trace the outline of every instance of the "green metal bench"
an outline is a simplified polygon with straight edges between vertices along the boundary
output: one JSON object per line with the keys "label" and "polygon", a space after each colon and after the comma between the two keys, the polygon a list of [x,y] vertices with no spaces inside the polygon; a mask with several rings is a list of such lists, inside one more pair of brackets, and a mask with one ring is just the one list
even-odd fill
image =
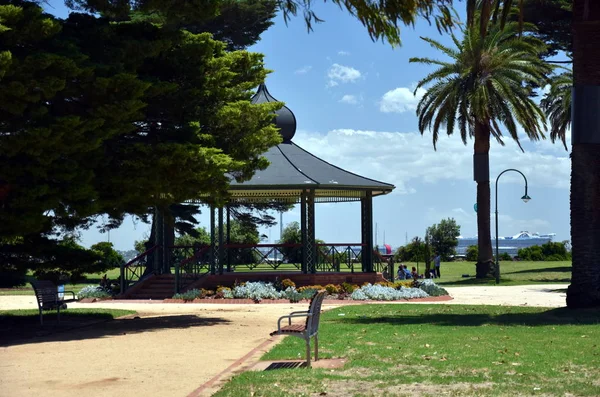
{"label": "green metal bench", "polygon": [[57,323],[60,323],[60,309],[66,309],[66,304],[68,303],[77,301],[74,292],[68,291],[60,292],[63,294],[72,294],[72,299],[61,299],[56,285],[51,281],[32,281],[31,284],[35,292],[39,310],[40,320],[40,324],[43,325],[43,310],[57,310]]}
{"label": "green metal bench", "polygon": [[[314,336],[315,344],[315,361],[318,361],[318,332],[322,303],[326,294],[326,290],[319,290],[312,298],[309,306],[309,310],[305,311],[299,311],[293,312],[285,316],[280,317],[278,321],[278,329],[270,334],[271,336],[278,335],[290,335],[302,338],[306,341],[306,351],[307,367],[311,368],[311,356],[310,339]],[[303,317],[307,318],[304,324],[292,324],[292,318],[301,318]],[[287,320],[288,325],[281,326],[282,320]]]}

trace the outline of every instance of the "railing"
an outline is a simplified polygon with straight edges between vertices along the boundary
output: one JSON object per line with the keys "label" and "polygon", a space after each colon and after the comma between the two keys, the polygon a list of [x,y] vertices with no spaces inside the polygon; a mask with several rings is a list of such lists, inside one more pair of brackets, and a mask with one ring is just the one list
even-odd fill
{"label": "railing", "polygon": [[354,244],[340,243],[338,244],[317,244],[317,252],[316,271],[332,272],[337,272],[349,270],[353,273],[357,269],[356,271],[362,271],[362,256],[363,244]]}
{"label": "railing", "polygon": [[273,270],[290,271],[296,271],[301,270],[302,256],[302,244],[225,244],[223,269],[226,271],[234,271],[244,267],[251,271],[269,271]]}
{"label": "railing", "polygon": [[129,287],[143,279],[146,271],[148,257],[155,253],[159,253],[162,247],[158,245],[153,246],[153,247],[126,263],[121,265],[120,270],[120,293],[123,294]]}
{"label": "railing", "polygon": [[[181,292],[189,285],[210,272],[211,254],[210,249],[210,245],[199,245],[195,246],[175,246],[171,247],[172,259],[175,264],[175,292]],[[186,257],[182,259],[185,255]]]}

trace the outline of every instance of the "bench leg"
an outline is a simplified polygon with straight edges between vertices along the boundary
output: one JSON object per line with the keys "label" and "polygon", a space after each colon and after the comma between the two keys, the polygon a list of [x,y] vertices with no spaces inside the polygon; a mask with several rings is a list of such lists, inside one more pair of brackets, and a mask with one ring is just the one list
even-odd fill
{"label": "bench leg", "polygon": [[310,338],[307,338],[306,341],[306,350],[307,368],[311,368],[311,353],[310,342]]}
{"label": "bench leg", "polygon": [[318,361],[318,335],[317,333],[314,337],[315,343],[315,350],[314,361]]}

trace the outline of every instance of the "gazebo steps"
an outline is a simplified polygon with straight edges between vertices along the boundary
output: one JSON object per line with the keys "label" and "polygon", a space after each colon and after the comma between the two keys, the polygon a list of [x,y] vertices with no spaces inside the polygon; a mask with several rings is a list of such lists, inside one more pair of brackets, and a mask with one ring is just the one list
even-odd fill
{"label": "gazebo steps", "polygon": [[162,299],[171,298],[175,292],[175,280],[174,275],[167,274],[169,275],[159,275],[151,277],[144,281],[138,286],[130,291],[127,291],[122,298],[129,299]]}

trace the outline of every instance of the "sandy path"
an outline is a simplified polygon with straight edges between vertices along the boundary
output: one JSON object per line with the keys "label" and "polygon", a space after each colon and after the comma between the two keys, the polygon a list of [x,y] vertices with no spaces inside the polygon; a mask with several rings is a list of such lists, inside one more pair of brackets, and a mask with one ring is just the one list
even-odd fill
{"label": "sandy path", "polygon": [[[300,308],[305,308],[306,304],[268,304],[250,305],[216,304],[179,304],[103,302],[90,304],[70,304],[71,308],[107,307],[137,310],[140,318],[119,320],[30,340],[21,344],[0,348],[0,396],[116,396],[120,395],[165,396],[186,396],[266,340],[278,317]],[[552,285],[508,287],[471,287],[447,288],[455,300],[445,303],[458,304],[493,304],[559,307],[565,304],[565,294],[551,291],[567,287],[563,285]],[[36,308],[35,298],[30,296],[0,296],[0,309]],[[325,304],[325,308],[335,307]]]}

